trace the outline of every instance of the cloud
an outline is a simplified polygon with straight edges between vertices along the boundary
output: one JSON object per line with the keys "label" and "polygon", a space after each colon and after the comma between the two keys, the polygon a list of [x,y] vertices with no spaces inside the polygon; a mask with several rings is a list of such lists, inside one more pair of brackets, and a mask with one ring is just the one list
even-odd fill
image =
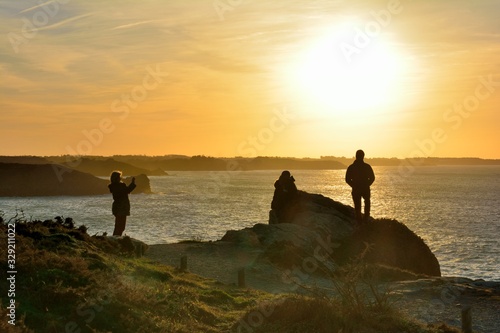
{"label": "cloud", "polygon": [[[169,73],[158,90],[150,95],[137,116],[144,122],[152,119],[163,124],[176,119],[202,123],[207,122],[207,105],[213,111],[214,120],[222,114],[226,122],[233,121],[219,110],[229,110],[235,118],[251,117],[256,119],[260,103],[278,102],[286,103],[300,100],[300,92],[292,96],[286,85],[286,70],[294,71],[285,64],[294,63],[314,40],[318,39],[342,18],[353,16],[364,22],[372,18],[369,13],[387,8],[387,0],[360,0],[354,7],[343,1],[324,0],[246,1],[226,12],[224,21],[220,21],[211,0],[170,1],[154,0],[144,2],[90,1],[60,3],[57,14],[50,17],[45,26],[38,27],[36,35],[20,46],[17,55],[8,43],[0,43],[0,60],[2,103],[10,110],[24,110],[23,119],[62,118],[67,112],[74,128],[92,126],[87,115],[108,110],[111,102],[141,83],[148,67],[164,62],[162,69]],[[406,94],[433,94],[434,99],[422,100],[422,111],[445,102],[442,96],[450,91],[457,95],[467,89],[467,80],[475,80],[479,73],[498,72],[500,55],[500,29],[496,15],[500,6],[498,1],[488,0],[456,6],[455,1],[402,1],[404,9],[384,30],[381,37],[416,60],[405,86]],[[56,8],[57,1],[0,1],[0,29],[21,34],[24,21]],[[14,126],[16,117],[11,116],[5,126]]]}
{"label": "cloud", "polygon": [[84,14],[68,18],[50,25],[44,26],[37,28],[38,31],[42,31],[54,29],[59,28],[69,23],[94,15],[93,13],[86,13],[88,14]]}
{"label": "cloud", "polygon": [[148,21],[143,21],[126,24],[118,26],[117,26],[111,29],[112,30],[124,29],[134,27],[141,25],[147,24],[149,23],[156,22],[159,20],[146,20]]}
{"label": "cloud", "polygon": [[52,0],[50,1],[44,2],[34,6],[28,8],[20,11],[18,14],[23,14],[30,11],[55,3],[57,3],[57,6],[59,6],[59,5],[58,1]]}

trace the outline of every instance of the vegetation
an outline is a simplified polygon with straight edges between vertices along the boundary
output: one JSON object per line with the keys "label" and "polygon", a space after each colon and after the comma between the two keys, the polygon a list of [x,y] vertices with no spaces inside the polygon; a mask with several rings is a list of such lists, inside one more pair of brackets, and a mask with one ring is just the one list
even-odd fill
{"label": "vegetation", "polygon": [[[234,332],[423,332],[454,332],[445,327],[427,327],[403,318],[389,306],[382,306],[378,303],[361,308],[348,297],[337,299],[283,295],[279,296],[226,285],[137,257],[137,243],[126,237],[120,239],[103,236],[89,236],[84,226],[76,228],[72,219],[57,218],[53,220],[27,222],[22,216],[5,221],[0,218],[0,227],[4,240],[7,234],[7,223],[16,223],[16,279],[15,283],[16,325],[12,326],[7,321],[9,299],[4,291],[1,295],[0,320],[0,331],[5,332]],[[3,244],[0,253],[0,265],[7,267],[7,249]],[[1,279],[0,286],[1,291],[9,290],[7,279]]]}
{"label": "vegetation", "polygon": [[347,311],[351,308],[345,306],[336,299],[326,299],[301,296],[291,296],[266,306],[261,305],[247,312],[243,318],[233,327],[233,331],[267,333],[300,333],[304,332],[319,333],[402,333],[459,333],[460,331],[442,324],[425,326],[419,323],[411,321],[398,315],[396,311],[381,311],[371,310],[362,315]]}
{"label": "vegetation", "polygon": [[[379,282],[386,280],[388,273],[391,277],[398,276],[406,278],[410,276],[417,277],[413,273],[392,268],[368,263],[365,259],[371,248],[366,244],[365,250],[356,257],[338,268],[335,272],[319,267],[324,276],[328,276],[331,283],[331,290],[324,286],[320,288],[313,286],[303,285],[296,281],[299,287],[306,291],[307,296],[297,295],[287,297],[268,305],[262,305],[248,312],[234,327],[244,328],[256,323],[260,326],[255,332],[264,333],[278,332],[355,333],[373,333],[377,332],[392,333],[409,332],[444,333],[460,332],[444,324],[424,326],[403,316],[396,310],[394,305],[397,300],[391,293],[390,286]],[[259,313],[269,315],[259,318]]]}

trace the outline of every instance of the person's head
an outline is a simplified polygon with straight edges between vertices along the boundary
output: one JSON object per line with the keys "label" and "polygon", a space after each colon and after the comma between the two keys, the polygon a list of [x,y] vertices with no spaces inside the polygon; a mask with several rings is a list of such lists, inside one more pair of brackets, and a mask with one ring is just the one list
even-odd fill
{"label": "person's head", "polygon": [[279,178],[281,180],[287,181],[290,180],[295,181],[295,180],[291,174],[288,170],[284,170],[281,174]]}
{"label": "person's head", "polygon": [[121,171],[113,171],[110,176],[110,179],[111,183],[119,183],[121,181],[122,173]]}
{"label": "person's head", "polygon": [[289,178],[291,175],[289,171],[288,170],[284,170],[281,174],[280,178]]}
{"label": "person's head", "polygon": [[365,155],[363,150],[357,150],[356,153],[356,160],[364,161],[363,160]]}

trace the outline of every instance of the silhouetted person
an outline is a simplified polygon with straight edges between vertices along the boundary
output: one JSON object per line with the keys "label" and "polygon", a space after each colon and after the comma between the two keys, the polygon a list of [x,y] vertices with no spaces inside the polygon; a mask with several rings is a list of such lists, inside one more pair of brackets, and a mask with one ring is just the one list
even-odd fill
{"label": "silhouetted person", "polygon": [[121,236],[125,229],[126,223],[126,219],[130,214],[130,203],[129,199],[128,194],[134,190],[136,186],[135,182],[135,178],[133,177],[131,182],[128,186],[122,182],[122,173],[119,171],[113,171],[110,177],[111,182],[108,187],[113,196],[112,212],[115,217],[115,225],[113,233],[114,236]]}
{"label": "silhouetted person", "polygon": [[370,198],[370,187],[375,179],[375,175],[371,166],[363,161],[364,157],[364,153],[361,149],[356,152],[356,159],[347,169],[345,179],[347,183],[351,186],[356,218],[359,222],[363,221],[361,213],[361,198],[364,198],[364,221],[368,221],[370,214],[370,207],[371,203]]}
{"label": "silhouetted person", "polygon": [[289,205],[295,198],[297,194],[297,188],[295,184],[295,180],[288,170],[283,171],[278,180],[275,181],[274,185],[275,189],[271,205],[272,210],[274,210],[276,214],[278,219],[278,223],[282,223],[285,222],[285,214],[286,210]]}

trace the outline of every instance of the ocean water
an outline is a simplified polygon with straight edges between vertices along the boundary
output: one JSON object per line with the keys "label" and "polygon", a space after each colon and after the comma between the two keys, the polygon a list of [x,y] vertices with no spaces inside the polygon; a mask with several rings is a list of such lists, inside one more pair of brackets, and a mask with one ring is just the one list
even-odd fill
{"label": "ocean water", "polygon": [[[376,218],[384,217],[396,219],[404,223],[425,240],[440,262],[443,275],[500,281],[500,249],[498,239],[500,235],[500,166],[440,166],[436,167],[420,167],[404,171],[401,177],[397,167],[374,167],[376,180],[372,187],[372,216]],[[211,240],[220,239],[227,230],[249,227],[257,223],[267,223],[274,182],[279,175],[280,171],[248,171],[244,172],[173,172],[167,177],[150,177],[153,194],[139,194],[131,196],[132,214],[127,221],[126,234],[150,244],[170,243],[188,239]],[[12,218],[20,208],[28,219],[50,219],[56,216],[72,217],[77,225],[86,224],[90,234],[107,232],[111,235],[115,220],[111,213],[112,195],[81,197],[50,197],[0,198],[0,207],[5,219]],[[345,170],[292,170],[298,188],[313,193],[319,193],[341,202],[352,205],[349,188],[344,181]]]}

